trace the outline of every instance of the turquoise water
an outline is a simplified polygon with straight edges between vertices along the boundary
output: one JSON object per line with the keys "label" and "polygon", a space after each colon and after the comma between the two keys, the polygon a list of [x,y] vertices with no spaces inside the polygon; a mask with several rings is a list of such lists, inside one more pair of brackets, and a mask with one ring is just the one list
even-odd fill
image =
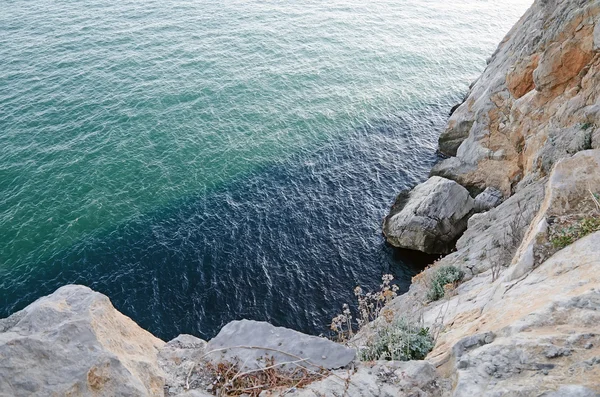
{"label": "turquoise water", "polygon": [[485,60],[531,2],[522,0],[468,1],[282,1],[47,1],[5,0],[0,20],[0,315],[6,315],[65,283],[84,283],[108,294],[118,308],[163,338],[186,332],[210,336],[226,320],[242,317],[265,319],[317,334],[357,283],[374,287],[381,273],[393,271],[405,288],[419,261],[406,253],[394,253],[382,243],[379,230],[381,219],[398,190],[422,180],[435,160],[436,139],[450,107],[459,100],[484,67]]}

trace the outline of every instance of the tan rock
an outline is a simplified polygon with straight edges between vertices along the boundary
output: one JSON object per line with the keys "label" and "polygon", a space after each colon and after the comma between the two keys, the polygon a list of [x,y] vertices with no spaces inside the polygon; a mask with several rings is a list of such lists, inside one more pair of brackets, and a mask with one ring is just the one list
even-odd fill
{"label": "tan rock", "polygon": [[[562,158],[571,156],[575,152],[593,147],[581,143],[591,141],[586,133],[580,133],[583,125],[591,125],[590,137],[600,123],[599,113],[591,108],[599,102],[600,84],[600,61],[598,51],[598,20],[600,16],[600,0],[576,1],[537,0],[499,46],[486,69],[470,91],[465,103],[454,112],[440,138],[440,151],[457,156],[457,161],[447,160],[432,173],[454,180],[477,192],[491,186],[499,189],[505,194],[512,194],[522,186],[548,175],[554,164]],[[571,137],[574,133],[579,143],[574,143]]]}
{"label": "tan rock", "polygon": [[535,86],[538,91],[549,91],[568,82],[577,76],[590,61],[593,57],[592,44],[592,36],[588,36],[583,40],[570,39],[562,43],[552,43],[549,47],[543,54],[539,62],[539,66],[535,69],[534,76]]}
{"label": "tan rock", "polygon": [[508,88],[512,96],[518,99],[535,88],[533,73],[538,66],[539,59],[539,55],[535,54],[517,63],[507,75],[507,82]]}
{"label": "tan rock", "polygon": [[403,317],[412,312],[418,318],[423,318],[426,326],[438,335],[436,346],[427,359],[436,366],[440,377],[454,379],[453,396],[540,395],[561,390],[566,385],[577,385],[594,393],[600,393],[600,340],[597,325],[600,321],[600,232],[597,232],[560,251],[519,280],[507,282],[500,278],[494,280],[490,272],[479,274],[460,285],[454,294],[425,306],[418,298],[424,285],[417,281],[408,293],[397,298],[390,307]]}
{"label": "tan rock", "polygon": [[163,372],[158,368],[157,357],[158,350],[165,343],[153,336],[114,308],[107,297],[84,286],[70,285],[61,288],[51,295],[41,298],[24,309],[5,319],[0,319],[0,396],[118,396],[122,395],[139,396],[162,396],[164,384]]}
{"label": "tan rock", "polygon": [[529,272],[558,249],[553,248],[548,236],[549,223],[555,218],[567,215],[573,217],[578,215],[584,216],[600,216],[600,209],[596,205],[593,194],[600,194],[600,150],[588,150],[579,153],[570,158],[564,159],[556,164],[547,184],[545,197],[540,209],[533,221],[515,257],[511,270],[506,276],[508,280],[514,280]]}

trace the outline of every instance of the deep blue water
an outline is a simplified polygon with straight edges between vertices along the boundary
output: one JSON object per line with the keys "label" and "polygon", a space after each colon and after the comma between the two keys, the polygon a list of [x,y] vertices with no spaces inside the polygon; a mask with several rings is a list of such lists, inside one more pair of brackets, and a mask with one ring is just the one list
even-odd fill
{"label": "deep blue water", "polygon": [[[404,291],[408,288],[410,278],[432,258],[407,251],[395,251],[385,245],[380,233],[380,224],[396,192],[422,180],[437,158],[433,146],[421,137],[424,130],[437,131],[443,123],[447,107],[432,106],[418,114],[423,119],[419,134],[410,131],[416,120],[400,115],[348,132],[346,140],[325,145],[313,153],[293,157],[284,163],[259,169],[213,192],[184,199],[121,225],[108,233],[78,242],[49,261],[39,264],[23,278],[14,280],[7,289],[10,297],[20,296],[20,306],[67,283],[82,283],[109,296],[117,308],[160,337],[169,339],[182,332],[211,338],[221,326],[234,319],[247,318],[264,320],[313,334],[327,333],[329,322],[344,302],[353,302],[352,290],[357,285],[375,289],[382,274],[393,273]],[[12,311],[11,300],[3,300],[2,306]],[[30,282],[39,286],[33,291]]]}
{"label": "deep blue water", "polygon": [[316,334],[326,332],[331,319],[345,302],[351,303],[353,287],[377,288],[382,273],[393,273],[404,291],[418,268],[432,259],[386,248],[380,231],[382,220],[398,192],[425,179],[436,158],[436,141],[451,106],[461,99],[501,39],[529,4],[530,0],[334,0],[330,1],[180,0],[4,0],[0,14],[0,316],[6,316],[67,283],[82,283],[108,295],[116,307],[164,340],[183,332],[210,338],[229,320],[245,317],[262,320]]}

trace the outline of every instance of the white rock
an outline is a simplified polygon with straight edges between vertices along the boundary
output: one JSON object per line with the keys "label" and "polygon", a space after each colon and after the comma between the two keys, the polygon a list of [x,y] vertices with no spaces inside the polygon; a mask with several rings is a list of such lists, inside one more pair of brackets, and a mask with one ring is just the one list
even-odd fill
{"label": "white rock", "polygon": [[450,388],[448,383],[439,377],[431,363],[424,361],[392,362],[383,362],[379,361],[365,365],[359,365],[355,371],[336,371],[325,379],[313,383],[302,389],[291,390],[287,389],[276,391],[266,391],[260,394],[260,397],[284,397],[346,396],[359,397],[393,397],[414,396],[431,397],[442,396],[445,391]]}
{"label": "white rock", "polygon": [[[302,360],[297,364],[313,369],[320,367],[328,369],[334,369],[343,367],[351,363],[354,359],[356,354],[355,350],[323,338],[308,335],[289,329],[281,327],[276,327],[268,323],[248,320],[232,321],[222,328],[218,335],[210,341],[206,347],[206,358],[214,362],[223,362],[238,363],[240,367],[252,369],[264,367],[266,357],[272,357],[276,363],[284,363]],[[279,367],[286,370],[296,368],[294,363]]]}
{"label": "white rock", "polygon": [[558,390],[542,394],[540,397],[599,397],[600,393],[598,392],[580,385],[567,385],[559,388]]}
{"label": "white rock", "polygon": [[[158,357],[159,366],[163,371],[165,375],[165,386],[168,391],[167,395],[188,395],[192,397],[196,395],[189,394],[191,390],[184,394],[188,385],[195,386],[198,382],[199,374],[191,370],[202,365],[202,360],[207,342],[191,335],[182,334],[170,341],[160,349]],[[200,391],[193,391],[199,393],[203,393]]]}
{"label": "white rock", "polygon": [[484,212],[496,207],[501,204],[503,200],[503,196],[501,191],[492,187],[488,187],[481,194],[477,195],[474,201],[474,205],[475,211],[480,212]]}
{"label": "white rock", "polygon": [[384,223],[384,233],[389,243],[397,247],[416,250],[431,254],[449,252],[454,242],[466,229],[468,219],[472,212],[475,203],[467,190],[454,181],[435,176],[424,183],[417,186],[410,192],[400,194]]}
{"label": "white rock", "polygon": [[596,209],[591,194],[600,192],[600,150],[586,150],[578,153],[572,157],[559,161],[554,168],[548,182],[544,199],[540,209],[532,223],[523,242],[520,247],[514,260],[514,265],[506,276],[508,281],[516,279],[530,271],[555,252],[549,244],[547,235],[548,227],[548,219],[552,217],[579,213],[590,214]]}

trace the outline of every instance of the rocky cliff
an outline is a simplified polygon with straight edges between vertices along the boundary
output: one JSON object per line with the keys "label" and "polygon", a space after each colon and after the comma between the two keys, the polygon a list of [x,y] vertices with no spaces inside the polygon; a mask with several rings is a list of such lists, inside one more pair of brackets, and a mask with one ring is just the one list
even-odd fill
{"label": "rocky cliff", "polygon": [[[81,286],[66,286],[0,322],[0,396],[154,396],[163,395],[204,396],[218,394],[283,396],[600,396],[600,177],[600,0],[537,0],[493,53],[482,76],[474,82],[464,102],[454,110],[439,141],[440,151],[451,157],[434,166],[431,180],[400,196],[384,223],[384,233],[391,244],[427,252],[450,253],[416,276],[409,292],[391,301],[380,321],[390,321],[390,317],[420,324],[434,336],[434,347],[425,360],[360,362],[355,351],[369,343],[369,331],[359,332],[347,346],[258,322],[242,321],[229,324],[209,343],[185,334],[165,344],[113,309],[108,298]],[[452,269],[459,276],[430,293],[442,269]]]}
{"label": "rocky cliff", "polygon": [[[537,0],[508,34],[488,61],[487,69],[472,86],[463,103],[455,109],[439,141],[440,151],[451,156],[434,167],[431,174],[458,182],[478,200],[479,192],[492,190],[500,193],[504,201],[496,207],[470,217],[467,228],[456,244],[456,249],[416,277],[410,291],[391,303],[396,315],[423,319],[426,324],[439,332],[434,350],[428,356],[440,375],[452,381],[452,393],[458,396],[483,395],[487,396],[600,395],[600,321],[600,257],[596,249],[600,239],[600,101],[600,1]],[[446,266],[464,271],[463,281],[447,286],[443,299],[432,302],[427,293],[435,273]],[[429,217],[436,218],[438,210],[431,207]],[[444,202],[456,201],[454,195],[449,194]]]}
{"label": "rocky cliff", "polygon": [[600,78],[599,69],[600,27],[597,23],[600,4],[595,1],[583,0],[563,1],[562,0],[536,1],[500,44],[482,75],[473,85],[466,99],[451,116],[439,142],[440,151],[453,156],[437,165],[431,173],[455,180],[475,193],[490,185],[500,189],[506,197],[523,189],[535,181],[548,176],[557,161],[582,150],[600,147],[600,106],[597,102]]}

